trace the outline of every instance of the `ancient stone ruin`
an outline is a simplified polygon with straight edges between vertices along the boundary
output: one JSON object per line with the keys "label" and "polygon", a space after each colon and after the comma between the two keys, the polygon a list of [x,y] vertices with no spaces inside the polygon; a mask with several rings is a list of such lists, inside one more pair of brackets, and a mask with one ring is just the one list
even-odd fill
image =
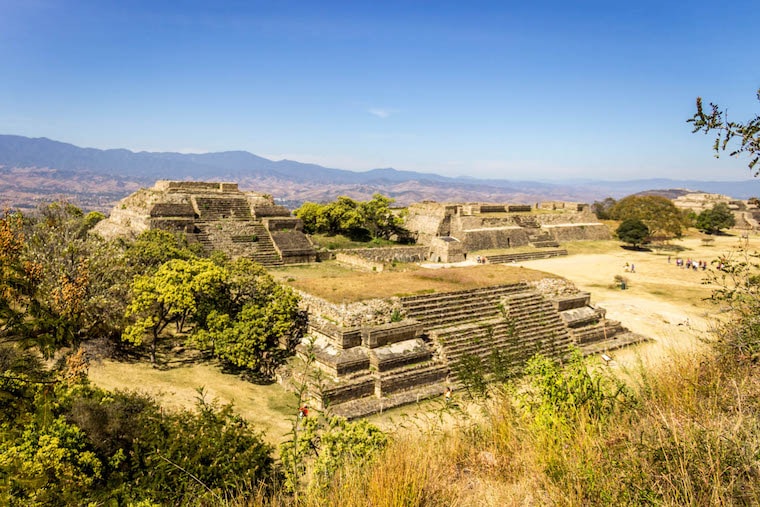
{"label": "ancient stone ruin", "polygon": [[700,192],[691,192],[673,199],[674,205],[680,209],[689,211],[698,214],[705,210],[712,208],[715,204],[726,204],[733,214],[735,219],[735,228],[749,230],[760,230],[760,209],[756,206],[756,201],[751,201],[734,199],[728,196],[720,194]]}
{"label": "ancient stone ruin", "polygon": [[580,292],[567,282],[547,280],[531,284],[519,283],[487,287],[471,290],[420,295],[337,305],[308,294],[301,294],[309,316],[309,334],[297,349],[304,362],[310,358],[319,374],[296,379],[309,382],[312,403],[319,408],[329,407],[332,413],[349,417],[357,417],[441,394],[447,385],[458,386],[457,364],[469,355],[486,362],[495,352],[507,364],[518,367],[537,352],[562,361],[569,355],[572,347],[577,347],[586,355],[609,350],[640,342],[646,338],[624,329],[619,322],[606,319],[604,310],[590,304],[590,294]]}
{"label": "ancient stone ruin", "polygon": [[[418,244],[430,245],[430,260],[444,262],[457,262],[465,260],[469,252],[493,249],[504,249],[523,246],[534,246],[537,250],[536,255],[529,258],[546,257],[552,254],[539,253],[538,249],[548,250],[559,246],[561,241],[609,239],[610,235],[606,226],[599,222],[586,204],[559,202],[554,201],[539,203],[534,206],[521,204],[441,203],[427,201],[410,205],[405,226],[416,236]],[[512,258],[494,259],[489,257],[489,262],[510,262]],[[557,251],[556,256],[567,252]]]}
{"label": "ancient stone ruin", "polygon": [[304,234],[301,220],[292,216],[287,208],[277,205],[270,195],[251,192],[241,192],[236,183],[194,182],[184,181],[158,181],[152,188],[142,189],[121,200],[112,211],[109,218],[97,224],[95,231],[105,237],[134,237],[145,230],[156,229],[186,233],[189,241],[199,242],[207,251],[220,250],[233,257],[248,257],[266,266],[291,263],[312,262],[316,260],[316,251],[310,239]]}

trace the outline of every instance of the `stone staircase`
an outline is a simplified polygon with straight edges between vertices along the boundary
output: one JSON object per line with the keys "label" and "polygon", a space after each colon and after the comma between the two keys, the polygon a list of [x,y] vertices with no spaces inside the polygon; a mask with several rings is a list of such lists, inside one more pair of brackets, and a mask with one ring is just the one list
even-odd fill
{"label": "stone staircase", "polygon": [[454,367],[464,356],[476,356],[487,360],[495,349],[516,363],[523,361],[538,351],[552,357],[565,357],[572,343],[572,338],[553,304],[537,293],[530,291],[525,283],[511,285],[484,288],[475,290],[402,298],[402,303],[406,316],[422,322],[429,335],[437,346],[439,356]]}
{"label": "stone staircase", "polygon": [[539,229],[538,231],[528,233],[529,243],[533,246],[537,248],[556,248],[560,246],[560,245],[553,237],[548,231],[543,230]]}
{"label": "stone staircase", "polygon": [[551,301],[546,299],[536,292],[526,292],[512,295],[505,299],[503,303],[509,328],[515,342],[519,345],[519,357],[529,357],[539,352],[549,357],[560,358],[566,357],[573,343],[573,339],[562,319]]}
{"label": "stone staircase", "polygon": [[251,258],[256,262],[266,266],[276,266],[282,264],[282,259],[280,255],[277,251],[268,231],[261,223],[255,222],[253,224],[253,229],[258,239],[256,251],[251,254]]}
{"label": "stone staircase", "polygon": [[193,196],[192,199],[196,213],[202,221],[222,220],[251,220],[252,218],[250,207],[248,202],[245,198],[239,197],[209,197]]}
{"label": "stone staircase", "polygon": [[402,305],[407,318],[411,318],[421,322],[428,331],[462,324],[468,322],[486,320],[498,317],[500,313],[498,306],[502,297],[509,294],[527,290],[527,285],[523,283],[489,287],[473,290],[412,296],[401,298]]}
{"label": "stone staircase", "polygon": [[267,230],[262,224],[251,221],[231,220],[208,222],[196,222],[195,226],[196,230],[194,237],[208,252],[219,250],[226,252],[233,257],[249,257],[254,261],[265,266],[273,266],[283,264],[280,256],[276,250]]}
{"label": "stone staircase", "polygon": [[492,264],[518,262],[564,256],[568,255],[567,249],[556,249],[554,250],[544,250],[532,252],[510,253],[492,255],[486,256],[486,262]]}
{"label": "stone staircase", "polygon": [[574,342],[584,356],[591,355],[624,347],[645,341],[647,338],[632,332],[622,326],[620,322],[606,318],[604,310],[590,306],[590,295],[586,293],[580,293],[575,295],[554,299],[554,305],[569,331]]}

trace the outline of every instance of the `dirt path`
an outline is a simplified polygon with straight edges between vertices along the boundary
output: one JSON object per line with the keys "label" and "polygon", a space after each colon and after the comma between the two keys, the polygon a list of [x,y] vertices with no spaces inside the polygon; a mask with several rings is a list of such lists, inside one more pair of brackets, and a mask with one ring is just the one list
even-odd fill
{"label": "dirt path", "polygon": [[[677,267],[674,259],[678,257],[709,262],[739,247],[741,236],[717,236],[713,245],[705,246],[699,238],[692,238],[671,242],[680,252],[660,252],[633,251],[620,248],[607,253],[570,255],[566,257],[529,261],[516,264],[562,276],[570,280],[580,289],[591,293],[592,303],[606,309],[608,318],[620,321],[631,330],[654,339],[654,343],[635,349],[615,352],[615,359],[622,362],[642,358],[647,362],[658,359],[669,350],[695,349],[703,345],[702,339],[707,338],[711,324],[720,313],[719,307],[705,300],[710,294],[713,286],[704,282],[712,269],[695,271]],[[616,275],[624,276],[628,281],[626,290],[622,290],[613,282]],[[760,249],[760,238],[752,235],[748,240],[749,248]],[[625,263],[635,265],[635,272],[626,271]]]}

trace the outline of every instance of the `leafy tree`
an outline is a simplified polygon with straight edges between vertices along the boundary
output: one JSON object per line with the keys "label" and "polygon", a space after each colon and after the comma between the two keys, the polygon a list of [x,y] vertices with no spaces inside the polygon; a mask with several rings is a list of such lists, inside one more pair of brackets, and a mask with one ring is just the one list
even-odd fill
{"label": "leafy tree", "polygon": [[[227,405],[221,407],[205,401],[201,394],[195,411],[166,412],[148,395],[120,392],[109,392],[80,383],[68,384],[60,382],[53,385],[27,383],[28,388],[36,392],[37,403],[26,405],[26,411],[0,425],[0,494],[2,505],[130,505],[136,502],[155,502],[162,505],[218,505],[231,495],[240,495],[241,491],[263,491],[277,480],[278,474],[272,455],[273,448]],[[0,394],[7,394],[0,383]]]}
{"label": "leafy tree", "polygon": [[0,273],[0,338],[20,340],[28,346],[35,346],[48,357],[63,345],[75,347],[83,340],[94,337],[114,337],[119,335],[129,274],[121,266],[122,251],[115,245],[87,233],[94,223],[75,206],[65,203],[53,203],[40,207],[35,214],[25,218],[19,213],[6,215],[0,222],[0,239],[3,243]]}
{"label": "leafy tree", "polygon": [[301,207],[294,211],[295,215],[302,219],[305,231],[311,233],[322,233],[332,235],[343,234],[356,239],[378,238],[389,239],[394,235],[405,236],[406,232],[402,226],[402,218],[389,209],[394,200],[376,192],[370,201],[357,201],[345,196],[338,197],[335,201],[327,204],[319,204],[311,202],[304,203]]}
{"label": "leafy tree", "polygon": [[717,203],[712,208],[704,210],[698,215],[695,222],[695,226],[701,231],[710,234],[716,234],[722,229],[726,229],[735,225],[735,217],[726,203]]}
{"label": "leafy tree", "polygon": [[360,211],[362,218],[364,228],[368,230],[373,238],[378,238],[389,239],[401,229],[402,223],[401,219],[395,215],[389,207],[395,200],[384,196],[382,194],[376,193],[370,201],[360,203]]}
{"label": "leafy tree", "polygon": [[142,273],[153,271],[166,262],[173,259],[189,260],[200,256],[198,251],[190,247],[185,235],[157,229],[150,229],[140,234],[128,247],[126,251],[127,259],[137,272]]}
{"label": "leafy tree", "polygon": [[215,356],[238,367],[246,368],[267,377],[271,376],[282,358],[281,343],[298,340],[302,331],[303,321],[299,305],[300,299],[292,289],[276,283],[263,267],[246,259],[239,259],[225,266],[226,272],[224,290],[215,297],[215,305],[207,304],[208,313],[198,312],[196,319],[198,327],[191,340],[192,344],[211,350]]}
{"label": "leafy tree", "polygon": [[123,339],[137,345],[141,344],[146,333],[150,332],[152,336],[150,351],[151,362],[156,363],[156,350],[159,337],[166,327],[173,322],[182,323],[196,311],[200,295],[217,292],[227,279],[225,271],[209,259],[193,259],[189,260],[173,259],[160,266],[155,273],[135,276],[131,290],[131,302],[127,308],[126,316],[134,321],[123,332]]}
{"label": "leafy tree", "polygon": [[616,233],[619,239],[636,247],[644,242],[649,236],[649,229],[641,220],[635,219],[625,219],[617,229]]}
{"label": "leafy tree", "polygon": [[[693,123],[693,133],[701,131],[707,134],[712,133],[716,136],[713,145],[716,157],[731,147],[730,156],[737,156],[744,153],[749,155],[748,167],[756,176],[760,175],[760,169],[755,169],[760,159],[760,115],[746,122],[729,121],[727,112],[720,109],[716,104],[710,103],[710,112],[705,112],[701,97],[697,97],[696,102],[697,112],[686,122]],[[760,89],[757,90],[756,97],[760,102]]]}
{"label": "leafy tree", "polygon": [[81,505],[92,499],[92,487],[102,476],[103,464],[95,453],[89,450],[86,436],[80,428],[67,422],[63,416],[59,416],[49,424],[34,422],[25,429],[18,438],[4,439],[0,444],[0,469],[9,481],[8,487],[0,493],[0,499],[5,500],[5,504],[26,505]]}
{"label": "leafy tree", "polygon": [[608,197],[601,201],[594,201],[591,207],[592,211],[594,212],[598,219],[612,219],[611,212],[617,202],[614,198]]}
{"label": "leafy tree", "polygon": [[630,219],[639,220],[648,226],[651,236],[680,237],[682,233],[683,216],[680,210],[668,198],[653,195],[641,196],[633,195],[624,198],[617,202],[611,211],[612,218],[623,221]]}
{"label": "leafy tree", "polygon": [[304,202],[299,208],[294,211],[295,216],[296,216],[302,220],[304,228],[304,232],[311,234],[318,232],[319,216],[324,205],[312,202]]}

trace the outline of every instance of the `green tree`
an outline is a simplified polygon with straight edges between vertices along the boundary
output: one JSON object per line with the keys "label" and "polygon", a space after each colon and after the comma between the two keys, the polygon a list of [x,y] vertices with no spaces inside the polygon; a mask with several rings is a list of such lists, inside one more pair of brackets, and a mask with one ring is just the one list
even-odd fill
{"label": "green tree", "polygon": [[630,219],[639,220],[647,225],[652,237],[680,237],[682,233],[683,221],[683,213],[666,197],[650,195],[644,196],[632,195],[619,200],[611,210],[612,218],[623,221]]}
{"label": "green tree", "polygon": [[323,205],[312,202],[304,202],[298,209],[294,210],[294,215],[301,219],[303,223],[305,233],[312,234],[319,232],[319,217],[322,211]]}
{"label": "green tree", "polygon": [[191,248],[187,241],[187,237],[183,234],[156,229],[150,229],[140,234],[127,248],[126,257],[137,273],[144,274],[149,271],[153,271],[166,262],[173,259],[180,259],[187,260],[199,257],[199,250]]}
{"label": "green tree", "polygon": [[395,200],[384,196],[382,194],[376,193],[370,201],[360,203],[360,213],[362,217],[363,228],[369,231],[370,235],[374,238],[390,239],[390,237],[400,231],[402,224],[401,219],[394,214],[390,206]]}
{"label": "green tree", "polygon": [[630,244],[635,247],[637,247],[645,241],[649,236],[649,229],[641,220],[635,219],[625,219],[619,226],[616,231],[616,234],[620,240]]}
{"label": "green tree", "polygon": [[247,259],[238,259],[224,267],[226,273],[223,290],[204,306],[210,310],[204,315],[202,304],[196,314],[197,329],[191,338],[191,343],[203,349],[211,350],[214,355],[225,361],[238,367],[246,368],[269,378],[283,358],[282,344],[300,339],[303,328],[303,317],[299,307],[300,299],[292,289],[275,282],[263,267]]}
{"label": "green tree", "polygon": [[734,215],[729,208],[727,204],[723,203],[717,203],[712,208],[704,210],[697,216],[695,223],[696,228],[703,232],[710,234],[715,234],[720,232],[720,230],[729,228],[735,225],[735,219]]}
{"label": "green tree", "polygon": [[0,239],[4,244],[0,273],[0,286],[5,287],[0,296],[0,339],[4,336],[38,348],[43,355],[50,356],[58,349],[65,346],[75,347],[85,339],[97,337],[115,337],[119,334],[130,274],[122,268],[122,251],[116,244],[107,242],[88,233],[92,226],[91,214],[86,216],[75,206],[65,203],[53,203],[40,206],[35,214],[25,217],[18,213],[5,216],[0,223]]}
{"label": "green tree", "polygon": [[210,259],[193,259],[189,260],[173,259],[160,266],[155,273],[136,276],[132,284],[131,293],[131,300],[125,315],[133,321],[123,332],[123,339],[137,345],[141,344],[146,333],[150,332],[152,337],[150,348],[151,363],[155,363],[157,343],[166,326],[173,322],[183,323],[197,311],[199,298],[204,294],[217,293],[226,280],[226,272]]}
{"label": "green tree", "polygon": [[594,212],[598,219],[612,219],[611,212],[617,202],[614,198],[608,197],[601,201],[594,201],[591,207],[592,211]]}
{"label": "green tree", "polygon": [[[710,112],[705,112],[701,96],[696,98],[696,104],[697,112],[686,122],[693,123],[693,133],[702,131],[706,134],[712,133],[716,136],[713,145],[713,149],[717,158],[724,151],[730,148],[730,156],[738,156],[745,153],[749,155],[748,167],[756,176],[760,175],[760,169],[755,169],[760,159],[760,115],[745,122],[729,121],[726,112],[720,109],[716,104],[710,103]],[[760,89],[757,90],[756,97],[760,102]]]}

